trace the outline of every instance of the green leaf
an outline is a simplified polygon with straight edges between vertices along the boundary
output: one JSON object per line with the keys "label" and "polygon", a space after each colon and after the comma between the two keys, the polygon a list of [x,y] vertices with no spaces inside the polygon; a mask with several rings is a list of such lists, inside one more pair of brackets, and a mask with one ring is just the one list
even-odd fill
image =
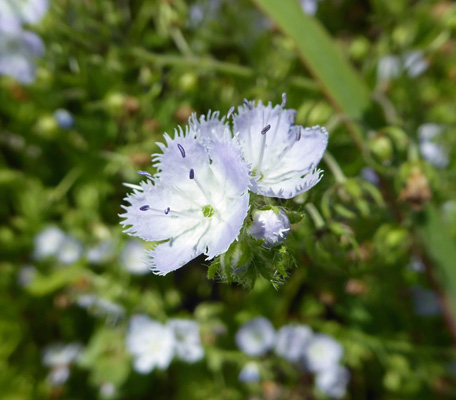
{"label": "green leaf", "polygon": [[79,266],[73,266],[71,267],[65,267],[53,272],[48,275],[37,275],[27,288],[30,293],[37,296],[43,296],[49,294],[78,281],[88,272]]}
{"label": "green leaf", "polygon": [[364,120],[372,107],[369,90],[335,45],[328,33],[318,20],[305,14],[296,0],[254,0],[279,27],[282,31],[294,40],[298,48],[302,60],[321,87],[324,93],[336,109],[355,120]]}

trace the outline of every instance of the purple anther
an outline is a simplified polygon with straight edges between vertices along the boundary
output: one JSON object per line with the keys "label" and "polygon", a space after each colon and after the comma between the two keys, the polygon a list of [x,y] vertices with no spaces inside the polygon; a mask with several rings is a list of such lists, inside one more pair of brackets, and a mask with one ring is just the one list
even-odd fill
{"label": "purple anther", "polygon": [[233,105],[229,110],[227,114],[227,119],[230,119],[232,115],[235,110],[235,108]]}
{"label": "purple anther", "polygon": [[301,126],[298,126],[297,129],[296,135],[296,139],[298,142],[301,138]]}
{"label": "purple anther", "polygon": [[184,148],[181,146],[183,145],[177,144],[177,146],[183,158],[185,158],[186,154]]}
{"label": "purple anther", "polygon": [[138,170],[137,173],[139,174],[147,177],[150,178],[152,177],[151,174],[146,171],[144,171]]}
{"label": "purple anther", "polygon": [[283,109],[286,105],[287,101],[287,97],[286,93],[283,93],[282,96],[282,102],[281,106]]}
{"label": "purple anther", "polygon": [[194,179],[194,169],[190,169],[189,177],[190,179]]}
{"label": "purple anther", "polygon": [[145,206],[141,206],[140,209],[142,211],[146,211],[150,209],[150,206],[148,205],[143,205]]}
{"label": "purple anther", "polygon": [[248,107],[250,111],[252,108],[252,107],[248,100],[246,99],[243,100],[244,105]]}
{"label": "purple anther", "polygon": [[170,207],[167,207],[164,211],[165,214],[167,215],[170,211]]}
{"label": "purple anther", "polygon": [[262,129],[261,134],[263,135],[265,134],[270,130],[271,126],[269,123],[267,126]]}

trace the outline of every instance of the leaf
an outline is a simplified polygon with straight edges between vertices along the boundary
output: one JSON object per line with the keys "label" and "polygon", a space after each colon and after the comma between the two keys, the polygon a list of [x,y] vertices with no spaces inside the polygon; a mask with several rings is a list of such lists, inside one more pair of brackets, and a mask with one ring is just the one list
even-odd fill
{"label": "leaf", "polygon": [[32,295],[41,296],[49,294],[78,281],[88,272],[79,266],[73,266],[71,267],[64,267],[48,275],[37,275],[27,288],[27,289]]}
{"label": "leaf", "polygon": [[366,116],[371,114],[372,105],[369,90],[363,81],[359,78],[354,70],[334,44],[330,36],[318,20],[305,14],[296,0],[254,0],[279,27],[282,31],[294,40],[298,48],[302,60],[321,87],[324,93],[336,109],[345,114],[354,120],[366,120]]}

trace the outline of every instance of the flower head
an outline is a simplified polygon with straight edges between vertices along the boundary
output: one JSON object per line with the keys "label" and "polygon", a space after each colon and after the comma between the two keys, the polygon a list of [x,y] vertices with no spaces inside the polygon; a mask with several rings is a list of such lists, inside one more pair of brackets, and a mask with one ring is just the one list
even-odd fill
{"label": "flower head", "polygon": [[239,138],[245,160],[251,165],[252,184],[251,191],[268,197],[291,198],[312,188],[322,178],[321,171],[316,168],[326,150],[328,139],[328,134],[325,128],[317,126],[309,128],[294,125],[295,112],[284,108],[286,98],[284,94],[283,104],[272,107],[271,103],[265,106],[261,102],[257,106],[252,102],[245,101],[243,106],[239,107],[238,114],[234,115],[234,132]]}
{"label": "flower head", "polygon": [[35,78],[35,57],[41,57],[44,53],[44,45],[40,37],[32,32],[25,31],[21,30],[9,32],[0,32],[0,75],[7,75],[13,77],[22,83],[29,84],[33,82]]}
{"label": "flower head", "polygon": [[141,190],[136,190],[125,199],[130,205],[122,216],[126,219],[121,223],[125,226],[132,225],[125,232],[148,241],[159,241],[152,250],[148,251],[150,270],[159,275],[164,275],[179,268],[199,255],[204,254],[210,259],[226,251],[232,242],[237,238],[248,210],[249,202],[248,188],[249,180],[248,168],[242,158],[239,150],[232,139],[215,141],[208,147],[195,137],[194,125],[183,134],[182,130],[176,133],[174,139],[165,134],[166,145],[160,144],[163,154],[155,154],[154,161],[159,173],[153,178],[148,174],[149,181],[141,183]]}
{"label": "flower head", "polygon": [[310,327],[303,325],[285,325],[278,331],[275,348],[275,352],[291,362],[297,362],[301,361],[305,354],[306,349],[313,335],[312,329]]}
{"label": "flower head", "polygon": [[65,234],[60,228],[53,226],[49,226],[36,235],[34,239],[34,258],[41,259],[49,256],[53,256],[57,254],[62,244],[65,239]]}
{"label": "flower head", "polygon": [[324,393],[330,398],[339,399],[344,397],[346,393],[346,388],[350,378],[350,374],[347,368],[337,365],[336,366],[320,372],[316,375],[315,384],[318,389]]}
{"label": "flower head", "polygon": [[443,127],[434,123],[427,123],[421,125],[418,129],[419,147],[422,157],[429,163],[437,168],[444,168],[448,166],[449,162],[449,158],[446,149],[443,145],[433,141],[437,139],[443,134]]}
{"label": "flower head", "polygon": [[244,324],[239,330],[236,335],[236,342],[238,346],[245,354],[253,356],[259,356],[264,354],[272,348],[275,340],[275,330],[271,323],[268,319],[261,317],[257,317]]}
{"label": "flower head", "polygon": [[129,240],[126,244],[122,251],[120,259],[121,261],[121,265],[131,273],[137,275],[143,275],[148,273],[149,271],[146,264],[145,257],[144,249],[144,245],[138,241],[134,240]]}
{"label": "flower head", "polygon": [[134,368],[138,373],[147,374],[156,368],[161,369],[166,369],[169,365],[174,355],[174,350],[175,340],[173,331],[171,327],[164,325],[157,321],[152,320],[144,315],[136,315],[131,318],[126,339],[127,348],[134,358]]}
{"label": "flower head", "polygon": [[2,0],[0,3],[0,26],[3,30],[6,27],[10,29],[16,29],[21,23],[34,24],[41,20],[47,12],[49,7],[48,0]]}
{"label": "flower head", "polygon": [[204,355],[204,350],[202,346],[199,331],[199,326],[197,322],[191,320],[179,319],[171,319],[168,323],[175,335],[175,350],[177,357],[186,362],[191,363],[199,361]]}
{"label": "flower head", "polygon": [[54,113],[54,117],[58,125],[61,129],[69,129],[73,127],[74,123],[74,118],[72,114],[67,110],[63,109],[57,109]]}
{"label": "flower head", "polygon": [[264,245],[268,247],[272,247],[284,242],[290,231],[290,223],[288,218],[285,213],[281,210],[277,213],[273,210],[258,210],[253,213],[253,221],[250,228],[250,233],[256,240],[264,239]]}
{"label": "flower head", "polygon": [[343,355],[344,350],[340,343],[330,336],[323,334],[318,334],[313,336],[308,345],[305,353],[306,361],[306,365],[309,370],[313,372],[321,372],[333,367],[338,364]]}
{"label": "flower head", "polygon": [[240,372],[238,376],[239,381],[243,382],[244,383],[249,383],[258,382],[260,379],[260,372],[258,364],[254,361],[248,361],[244,366]]}
{"label": "flower head", "polygon": [[54,344],[47,347],[43,350],[42,359],[43,365],[52,368],[47,379],[52,386],[58,386],[64,384],[70,376],[70,372],[69,365],[76,361],[81,354],[82,350],[82,345],[78,343],[72,343],[68,344]]}

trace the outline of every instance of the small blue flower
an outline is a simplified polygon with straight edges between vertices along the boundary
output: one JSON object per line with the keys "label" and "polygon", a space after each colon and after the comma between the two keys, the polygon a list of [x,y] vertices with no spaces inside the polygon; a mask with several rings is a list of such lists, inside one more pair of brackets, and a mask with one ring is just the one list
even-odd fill
{"label": "small blue flower", "polygon": [[183,319],[172,319],[168,321],[168,325],[173,330],[175,337],[175,351],[178,358],[188,363],[194,363],[202,359],[204,355],[204,350],[202,346],[199,330],[199,324],[195,321]]}
{"label": "small blue flower", "polygon": [[[148,252],[148,266],[155,274],[164,275],[181,267],[199,255],[205,254],[208,260],[226,251],[239,234],[249,208],[249,176],[248,167],[242,159],[241,153],[232,139],[216,140],[206,146],[195,137],[197,129],[204,130],[205,125],[196,123],[184,133],[177,131],[173,140],[165,134],[166,145],[159,144],[163,154],[156,154],[153,159],[158,171],[155,178],[141,171],[150,180],[141,183],[139,188],[125,199],[131,205],[123,208],[127,211],[120,216],[126,219],[121,224],[131,227],[124,231],[147,241],[161,241]],[[223,132],[219,135],[213,134],[217,137],[223,137]]]}
{"label": "small blue flower", "polygon": [[240,372],[238,378],[240,382],[247,383],[254,383],[259,381],[261,376],[260,377],[260,372],[259,367],[257,363],[253,361],[248,361],[244,366]]}
{"label": "small blue flower", "polygon": [[343,356],[344,350],[340,343],[330,336],[323,334],[316,334],[310,340],[306,349],[305,356],[305,366],[312,372],[318,372],[325,371],[337,365]]}
{"label": "small blue flower", "polygon": [[253,214],[253,221],[250,227],[249,233],[257,240],[264,239],[264,245],[268,247],[272,247],[284,242],[290,231],[290,223],[288,218],[285,213],[281,210],[277,213],[272,210],[256,210]]}
{"label": "small blue flower", "polygon": [[69,129],[73,127],[74,123],[74,119],[72,114],[68,111],[64,109],[57,109],[54,113],[54,117],[56,121],[60,128],[65,129]]}
{"label": "small blue flower", "polygon": [[21,23],[32,24],[38,23],[44,16],[47,13],[49,6],[48,0],[2,0],[0,3],[0,29],[10,31],[20,29]]}
{"label": "small blue flower", "polygon": [[0,32],[0,75],[5,75],[13,77],[23,84],[31,84],[35,79],[35,58],[40,57],[44,54],[44,44],[39,36],[31,32],[21,30],[14,32]]}
{"label": "small blue flower", "polygon": [[286,359],[291,362],[299,362],[303,360],[308,345],[313,335],[313,332],[311,328],[305,325],[284,325],[278,332],[276,340],[275,351],[278,355]]}
{"label": "small blue flower", "polygon": [[261,317],[257,317],[244,324],[238,331],[236,335],[236,345],[246,354],[252,356],[259,356],[264,354],[270,350],[273,347],[275,339],[275,330],[271,323],[268,319]]}
{"label": "small blue flower", "polygon": [[276,197],[288,199],[308,190],[317,184],[322,177],[322,171],[316,168],[326,149],[328,141],[328,134],[325,128],[317,126],[309,128],[294,125],[295,112],[284,108],[286,100],[284,93],[282,105],[273,106],[269,103],[266,107],[261,102],[257,105],[252,102],[245,101],[243,106],[238,108],[238,113],[234,115],[234,134],[238,136],[245,160],[251,165],[251,191],[269,197]]}
{"label": "small blue flower", "polygon": [[430,164],[437,168],[446,168],[449,163],[449,157],[446,148],[441,144],[435,142],[443,132],[442,126],[434,123],[427,123],[421,125],[418,129],[419,147],[422,157]]}
{"label": "small blue flower", "polygon": [[315,381],[315,384],[318,389],[329,397],[335,399],[339,399],[344,397],[346,393],[346,388],[349,382],[350,378],[350,373],[347,368],[337,365],[333,367],[317,373]]}

